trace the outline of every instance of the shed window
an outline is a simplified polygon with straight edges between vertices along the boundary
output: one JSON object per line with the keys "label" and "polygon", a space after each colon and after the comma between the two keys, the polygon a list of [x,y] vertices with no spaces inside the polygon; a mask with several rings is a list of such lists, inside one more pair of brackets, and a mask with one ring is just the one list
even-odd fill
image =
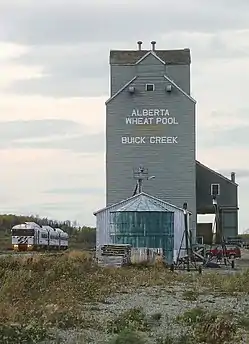
{"label": "shed window", "polygon": [[220,184],[211,184],[211,194],[212,196],[216,196],[220,195]]}
{"label": "shed window", "polygon": [[153,84],[146,84],[146,91],[154,91],[155,89],[155,85]]}

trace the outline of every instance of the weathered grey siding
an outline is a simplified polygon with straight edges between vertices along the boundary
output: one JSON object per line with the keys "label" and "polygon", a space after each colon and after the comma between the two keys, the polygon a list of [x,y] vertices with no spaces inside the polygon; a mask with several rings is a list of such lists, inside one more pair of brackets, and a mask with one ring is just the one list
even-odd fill
{"label": "weathered grey siding", "polygon": [[135,76],[135,71],[134,73],[135,67],[131,66],[127,66],[123,65],[122,66],[116,65],[111,65],[110,71],[111,75],[111,80],[110,85],[111,97],[128,82]]}
{"label": "weathered grey siding", "polygon": [[212,229],[213,225],[212,223],[198,223],[197,226],[197,231],[196,236],[198,237],[202,237],[203,239],[203,244],[212,245],[213,239],[213,233]]}
{"label": "weathered grey siding", "polygon": [[171,79],[188,94],[190,94],[190,66],[186,64],[187,65],[166,65],[161,63],[152,56],[148,56],[147,58],[137,65],[111,65],[110,71],[111,73],[111,81],[110,85],[111,89],[111,97],[130,80],[136,75],[144,74],[149,76],[150,75],[154,76],[156,72],[156,75],[167,75]]}
{"label": "weathered grey siding", "polygon": [[228,207],[237,208],[238,205],[237,200],[237,184],[232,182],[232,181],[216,172],[197,162],[196,165],[196,173],[197,181],[196,179],[197,193],[197,211],[200,215],[202,212],[203,214],[211,212],[212,214],[213,208],[211,190],[211,184],[220,184],[220,196],[218,196],[218,202],[221,207]]}
{"label": "weathered grey siding", "polygon": [[[140,163],[149,169],[149,173],[156,176],[155,180],[145,181],[144,188],[146,192],[163,200],[181,207],[187,201],[189,209],[192,213],[191,229],[195,230],[196,224],[196,189],[195,154],[195,103],[174,86],[171,93],[164,91],[169,82],[163,77],[165,65],[153,56],[149,54],[136,68],[137,79],[131,85],[135,87],[135,94],[130,94],[126,88],[108,103],[106,109],[106,198],[107,206],[131,196],[135,185],[133,177],[133,169],[139,167]],[[133,109],[147,109],[168,109],[171,117],[175,117],[178,125],[159,124],[155,125],[139,125],[125,124],[126,117],[130,116]],[[151,143],[139,144],[121,144],[121,137],[130,137],[178,137],[178,144],[155,144]],[[145,91],[145,83],[155,83],[155,92],[150,92]],[[186,77],[187,73],[183,74],[182,84],[187,84]],[[127,82],[127,75],[123,77]],[[176,79],[181,77],[175,74]]]}
{"label": "weathered grey siding", "polygon": [[223,234],[225,237],[238,235],[238,199],[237,184],[225,177],[201,164],[198,162],[196,162],[196,186],[197,208],[197,214],[204,214],[213,213],[214,209],[212,201],[211,188],[211,184],[220,184],[220,194],[217,198],[218,203],[221,210],[220,221],[220,225],[223,229]]}
{"label": "weathered grey siding", "polygon": [[228,236],[233,237],[238,235],[238,211],[234,210],[222,210],[220,216],[220,225],[222,229],[222,233],[225,238],[230,237]]}
{"label": "weathered grey siding", "polygon": [[166,75],[171,79],[184,91],[188,94],[190,95],[190,65],[170,65],[166,66]]}
{"label": "weathered grey siding", "polygon": [[135,75],[142,76],[146,76],[150,77],[161,76],[165,75],[166,71],[166,69],[165,64],[164,64],[159,60],[152,55],[148,55],[147,57],[143,59],[140,63],[135,66]]}

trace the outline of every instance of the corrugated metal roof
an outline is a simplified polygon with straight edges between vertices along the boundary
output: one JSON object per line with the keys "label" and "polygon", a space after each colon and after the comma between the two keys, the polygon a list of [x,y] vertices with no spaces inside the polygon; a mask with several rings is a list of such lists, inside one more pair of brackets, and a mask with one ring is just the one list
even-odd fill
{"label": "corrugated metal roof", "polygon": [[[181,210],[179,211],[183,212],[185,211],[183,209],[168,202],[161,200],[158,198],[143,192],[139,194],[137,194],[129,198],[116,203],[108,206],[97,211],[93,213],[96,217],[97,214],[107,210],[110,209],[110,212],[112,209],[116,209],[114,211],[120,207],[126,205],[124,204],[131,203],[129,202],[138,198],[142,195],[144,195],[149,199],[164,207],[169,207],[170,211],[173,211],[170,209],[174,208],[172,209]],[[189,214],[192,214],[190,213],[192,212],[188,211]]]}
{"label": "corrugated metal roof", "polygon": [[126,204],[115,210],[115,212],[165,212],[169,211],[166,206],[160,205],[157,201],[150,198],[146,195],[141,193],[136,199],[132,199]]}

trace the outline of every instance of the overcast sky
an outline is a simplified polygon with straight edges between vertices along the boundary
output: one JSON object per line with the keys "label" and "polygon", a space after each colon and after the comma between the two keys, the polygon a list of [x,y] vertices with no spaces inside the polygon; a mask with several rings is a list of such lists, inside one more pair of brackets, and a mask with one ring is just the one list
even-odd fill
{"label": "overcast sky", "polygon": [[192,59],[192,95],[197,101],[197,137],[198,141],[197,158],[203,163],[229,176],[231,171],[236,171],[239,185],[240,219],[240,231],[249,228],[249,98],[248,94],[249,76],[249,0],[156,0],[152,1],[132,0],[121,1],[107,0],[0,0],[0,150],[1,168],[0,175],[1,191],[0,196],[1,212],[36,214],[62,220],[77,220],[80,224],[95,225],[94,211],[103,207],[105,200],[104,134],[105,119],[105,101],[109,96],[109,68],[108,61],[110,49],[136,49],[136,40],[143,40],[145,48],[150,48],[150,40],[156,40],[158,49],[190,48]]}

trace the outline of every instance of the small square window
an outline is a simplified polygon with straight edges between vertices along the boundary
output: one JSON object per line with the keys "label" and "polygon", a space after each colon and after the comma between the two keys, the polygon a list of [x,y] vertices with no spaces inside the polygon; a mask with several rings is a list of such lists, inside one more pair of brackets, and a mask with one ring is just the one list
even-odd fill
{"label": "small square window", "polygon": [[153,84],[146,84],[146,91],[154,91],[155,89],[155,85]]}
{"label": "small square window", "polygon": [[214,196],[219,196],[220,194],[220,184],[211,184],[211,195]]}

